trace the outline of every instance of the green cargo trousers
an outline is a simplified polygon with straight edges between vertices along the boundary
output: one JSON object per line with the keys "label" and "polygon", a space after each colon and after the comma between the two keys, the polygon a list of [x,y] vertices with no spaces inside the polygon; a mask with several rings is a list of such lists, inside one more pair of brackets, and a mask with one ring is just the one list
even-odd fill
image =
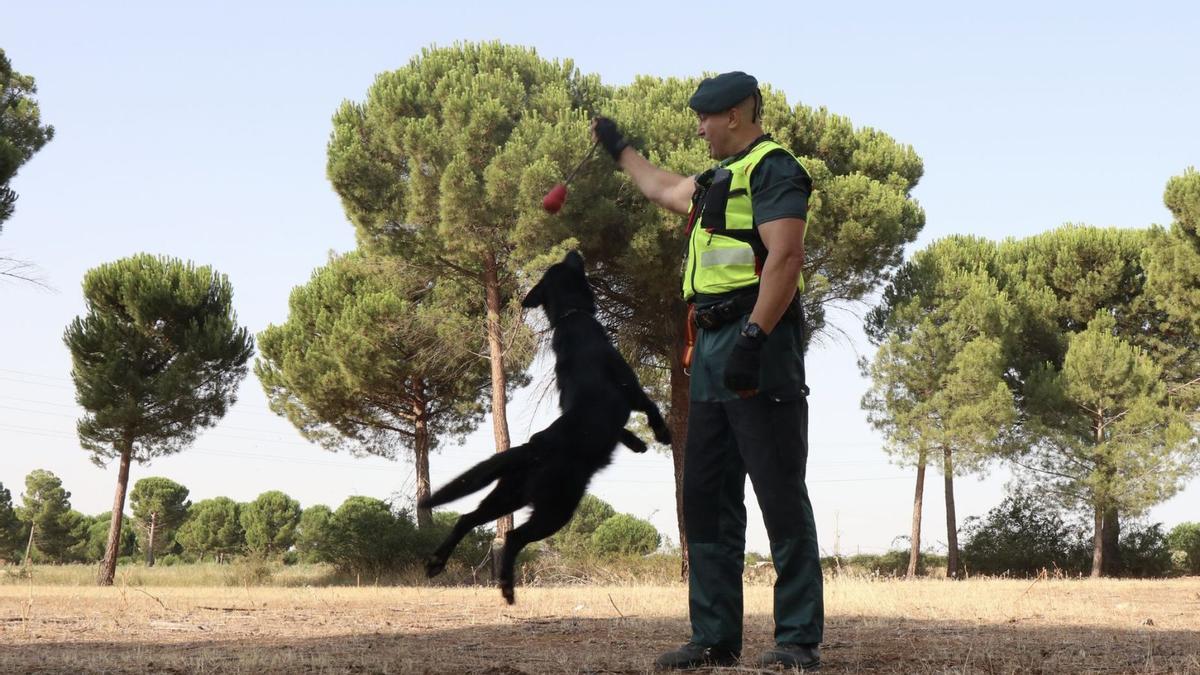
{"label": "green cargo trousers", "polygon": [[774,592],[775,643],[813,645],[821,643],[823,628],[823,588],[814,518],[805,483],[808,413],[801,352],[802,319],[781,322],[771,334],[764,351],[762,380],[765,391],[744,400],[730,395],[718,378],[741,321],[698,336],[684,466],[684,519],[689,548],[689,605],[693,643],[741,652],[743,617],[742,575],[744,566],[746,522],[745,479],[750,477],[763,514],[777,576]]}

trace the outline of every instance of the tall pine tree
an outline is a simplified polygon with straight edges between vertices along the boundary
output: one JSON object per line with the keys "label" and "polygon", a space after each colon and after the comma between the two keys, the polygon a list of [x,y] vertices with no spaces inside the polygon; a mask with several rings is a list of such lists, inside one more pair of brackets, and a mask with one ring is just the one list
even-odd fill
{"label": "tall pine tree", "polygon": [[88,313],[69,324],[63,338],[72,355],[76,400],[86,413],[77,424],[81,445],[98,465],[117,458],[119,467],[107,548],[98,579],[100,585],[111,585],[115,574],[123,512],[131,462],[142,462],[181,451],[193,441],[198,430],[216,424],[235,400],[237,385],[244,376],[254,342],[246,329],[238,326],[232,303],[232,289],[227,279],[208,267],[199,267],[179,260],[142,254],[97,267],[86,274],[82,285]]}

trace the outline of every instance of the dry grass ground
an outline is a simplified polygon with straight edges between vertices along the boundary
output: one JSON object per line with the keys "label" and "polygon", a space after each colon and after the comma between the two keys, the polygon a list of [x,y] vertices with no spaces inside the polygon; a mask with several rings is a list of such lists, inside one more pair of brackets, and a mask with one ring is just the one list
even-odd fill
{"label": "dry grass ground", "polygon": [[[515,607],[504,605],[496,589],[439,587],[395,588],[142,587],[119,584],[111,588],[10,584],[0,586],[0,673],[492,673],[498,675],[558,673],[645,673],[655,654],[687,639],[686,592],[683,586],[519,588]],[[1200,578],[1158,581],[1018,580],[913,581],[833,579],[826,586],[827,628],[823,672],[918,673],[1200,673]],[[770,587],[757,584],[746,589],[746,651],[750,656],[769,644],[772,628]],[[749,669],[722,669],[722,673],[753,672]]]}

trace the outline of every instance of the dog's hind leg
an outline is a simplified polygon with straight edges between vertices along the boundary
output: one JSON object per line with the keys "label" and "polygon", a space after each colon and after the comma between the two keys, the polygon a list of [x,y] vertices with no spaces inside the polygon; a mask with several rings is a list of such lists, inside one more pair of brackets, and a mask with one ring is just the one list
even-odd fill
{"label": "dog's hind leg", "polygon": [[431,578],[442,572],[450,555],[461,540],[473,529],[515,511],[523,506],[522,491],[520,484],[501,479],[494,490],[485,497],[476,510],[461,516],[456,522],[451,532],[427,560],[426,565],[427,576]]}
{"label": "dog's hind leg", "polygon": [[503,474],[528,461],[533,445],[528,443],[493,455],[487,459],[480,462],[455,478],[417,505],[423,508],[430,508],[454,501],[482,489],[499,478]]}
{"label": "dog's hind leg", "polygon": [[499,575],[499,582],[502,594],[508,604],[513,604],[515,600],[513,587],[515,561],[520,551],[528,544],[545,538],[553,534],[566,525],[574,514],[575,509],[583,495],[582,490],[573,501],[569,498],[536,505],[528,521],[510,531],[507,536],[503,549]]}
{"label": "dog's hind leg", "polygon": [[622,429],[620,436],[620,442],[631,450],[636,453],[643,453],[647,451],[648,447],[646,443],[639,438],[632,432],[626,429]]}

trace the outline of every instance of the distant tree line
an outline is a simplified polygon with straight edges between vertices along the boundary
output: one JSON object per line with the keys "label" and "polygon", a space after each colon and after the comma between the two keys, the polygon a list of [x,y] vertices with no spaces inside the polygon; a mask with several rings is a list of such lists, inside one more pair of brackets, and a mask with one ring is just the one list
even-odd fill
{"label": "distant tree line", "polygon": [[[131,492],[131,514],[123,520],[118,559],[128,563],[143,561],[146,566],[206,561],[225,562],[243,556],[292,562],[330,563],[344,572],[369,578],[417,565],[453,525],[458,515],[448,511],[433,512],[429,528],[418,528],[414,514],[386,501],[366,496],[350,496],[335,510],[320,504],[305,508],[282,491],[267,491],[245,504],[222,496],[191,503],[188,488],[165,477],[146,477],[136,482]],[[27,549],[33,563],[98,563],[105,554],[111,513],[88,516],[73,509],[60,479],[49,471],[35,470],[26,477],[24,492],[16,505],[9,490],[0,483],[0,561],[21,562]],[[575,518],[564,530],[544,544],[544,548],[572,556],[622,556],[651,554],[658,549],[663,539],[651,523],[627,514],[620,514],[602,500],[588,494]],[[482,528],[471,534],[459,547],[454,561],[465,567],[478,566],[489,551],[492,533]]]}
{"label": "distant tree line", "polygon": [[[1001,508],[1030,517],[1029,527],[1048,526],[1039,516],[1063,512],[1088,519],[1088,566],[1091,576],[1142,574],[1144,565],[1124,558],[1162,533],[1124,531],[1121,523],[1176,495],[1200,469],[1200,299],[1200,173],[1190,170],[1168,181],[1163,200],[1176,220],[1168,227],[1124,229],[1069,225],[1028,238],[997,241],[953,235],[930,244],[902,266],[867,319],[867,333],[879,350],[861,365],[872,384],[862,403],[895,461],[917,468],[909,574],[918,566],[923,485],[927,465],[943,475],[947,520],[947,574],[954,577],[968,568],[967,548],[958,546],[953,477],[979,473],[1000,462],[1014,470],[1015,495],[1040,494],[1039,509],[1029,509],[1024,497],[1014,496]],[[1058,562],[1077,569],[1080,548]],[[1004,554],[1000,545],[983,557],[993,561]],[[1033,549],[1010,552],[1018,556],[1033,555]],[[1078,544],[1077,527],[1066,538]]]}
{"label": "distant tree line", "polygon": [[[962,529],[961,574],[965,576],[1020,577],[1073,577],[1090,576],[1092,565],[1092,523],[1062,513],[1054,499],[1028,489],[1016,489],[984,516],[967,518]],[[1200,575],[1200,522],[1184,522],[1167,531],[1162,524],[1128,520],[1122,530],[1117,550],[1122,562],[1120,574],[1127,577],[1152,578],[1181,575]],[[827,557],[821,562],[828,572],[888,576],[909,576],[910,549],[894,549],[881,554],[858,554]],[[948,561],[946,554],[923,550],[914,576],[943,575]]]}

